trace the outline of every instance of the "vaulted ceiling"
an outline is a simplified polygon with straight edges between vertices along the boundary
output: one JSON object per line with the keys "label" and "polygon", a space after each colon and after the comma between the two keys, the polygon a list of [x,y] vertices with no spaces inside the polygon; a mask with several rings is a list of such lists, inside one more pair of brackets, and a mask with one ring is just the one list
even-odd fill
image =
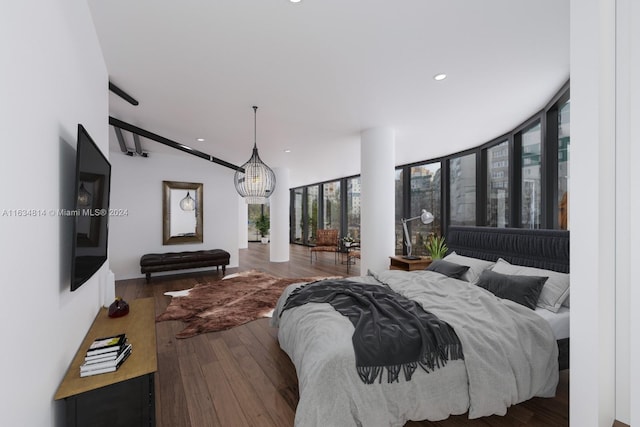
{"label": "vaulted ceiling", "polygon": [[[569,78],[569,0],[304,0],[296,4],[286,0],[88,0],[111,81],[141,102],[136,107],[111,93],[109,115],[241,166],[250,156],[253,143],[253,105],[258,105],[257,138],[261,158],[270,166],[290,168],[291,184],[295,186],[359,173],[360,130],[373,127],[393,127],[396,132],[396,164],[427,159],[469,148],[505,133],[539,110]],[[142,146],[151,156],[139,161],[152,161],[154,152],[173,150],[142,137]],[[117,139],[111,131],[111,155],[120,155]],[[447,73],[447,79],[438,82],[432,78],[439,73]]]}

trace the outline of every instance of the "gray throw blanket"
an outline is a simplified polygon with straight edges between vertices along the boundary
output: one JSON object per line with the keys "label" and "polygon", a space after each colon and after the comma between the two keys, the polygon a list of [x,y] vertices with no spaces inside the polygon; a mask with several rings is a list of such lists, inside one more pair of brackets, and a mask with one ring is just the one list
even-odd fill
{"label": "gray throw blanket", "polygon": [[450,360],[464,359],[461,344],[455,332],[450,326],[422,308],[419,304],[398,294],[387,287],[358,283],[347,280],[325,280],[310,283],[295,290],[290,294],[281,312],[308,303],[329,303],[336,311],[350,319],[355,329],[352,338],[358,374],[364,383],[373,384],[377,378],[381,383],[384,369],[389,383],[398,381],[400,371],[404,372],[405,380],[409,381],[419,365],[427,373],[443,366]]}

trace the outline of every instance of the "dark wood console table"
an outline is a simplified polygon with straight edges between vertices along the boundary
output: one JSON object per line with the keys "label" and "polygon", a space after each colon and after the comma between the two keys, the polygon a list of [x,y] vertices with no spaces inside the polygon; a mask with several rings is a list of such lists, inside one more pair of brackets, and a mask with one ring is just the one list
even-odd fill
{"label": "dark wood console table", "polygon": [[[71,427],[90,426],[120,426],[124,427],[139,426],[155,426],[155,416],[154,374],[157,370],[156,336],[155,331],[155,307],[153,297],[130,301],[130,314],[119,318],[108,318],[106,307],[100,310],[74,358],[54,397],[57,401],[64,398],[66,406],[66,425]],[[91,342],[97,338],[125,332],[132,347],[132,353],[117,371],[81,378],[80,367],[84,360],[85,353]]]}

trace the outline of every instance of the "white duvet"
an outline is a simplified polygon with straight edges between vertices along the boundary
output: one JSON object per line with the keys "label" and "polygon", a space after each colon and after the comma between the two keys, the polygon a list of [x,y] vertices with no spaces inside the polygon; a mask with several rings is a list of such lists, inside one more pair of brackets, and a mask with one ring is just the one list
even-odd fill
{"label": "white duvet", "polygon": [[309,303],[280,313],[287,296],[299,284],[288,287],[280,298],[271,323],[279,328],[278,337],[281,348],[288,354],[296,367],[300,393],[295,422],[298,427],[402,426],[409,420],[442,420],[451,415],[469,413],[469,418],[505,414],[508,407],[536,396],[554,397],[558,379],[558,351],[555,338],[547,322],[531,310],[513,302],[499,299],[489,292],[474,285],[429,271],[408,272],[386,269],[371,276],[349,279],[370,283],[385,284],[398,293],[417,302],[453,327],[462,343],[465,360],[451,361],[444,367],[428,374],[418,368],[409,382],[401,376],[399,383],[364,384],[357,374],[351,337],[354,329],[349,319],[336,312],[329,303]]}

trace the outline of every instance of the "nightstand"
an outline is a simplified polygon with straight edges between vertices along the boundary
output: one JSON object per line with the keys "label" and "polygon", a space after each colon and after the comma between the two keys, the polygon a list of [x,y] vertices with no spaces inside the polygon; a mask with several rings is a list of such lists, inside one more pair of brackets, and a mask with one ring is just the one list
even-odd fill
{"label": "nightstand", "polygon": [[432,261],[431,257],[420,257],[420,259],[415,260],[411,260],[405,259],[401,256],[390,256],[390,265],[389,269],[394,270],[403,270],[408,271],[419,270],[423,270],[430,265]]}

